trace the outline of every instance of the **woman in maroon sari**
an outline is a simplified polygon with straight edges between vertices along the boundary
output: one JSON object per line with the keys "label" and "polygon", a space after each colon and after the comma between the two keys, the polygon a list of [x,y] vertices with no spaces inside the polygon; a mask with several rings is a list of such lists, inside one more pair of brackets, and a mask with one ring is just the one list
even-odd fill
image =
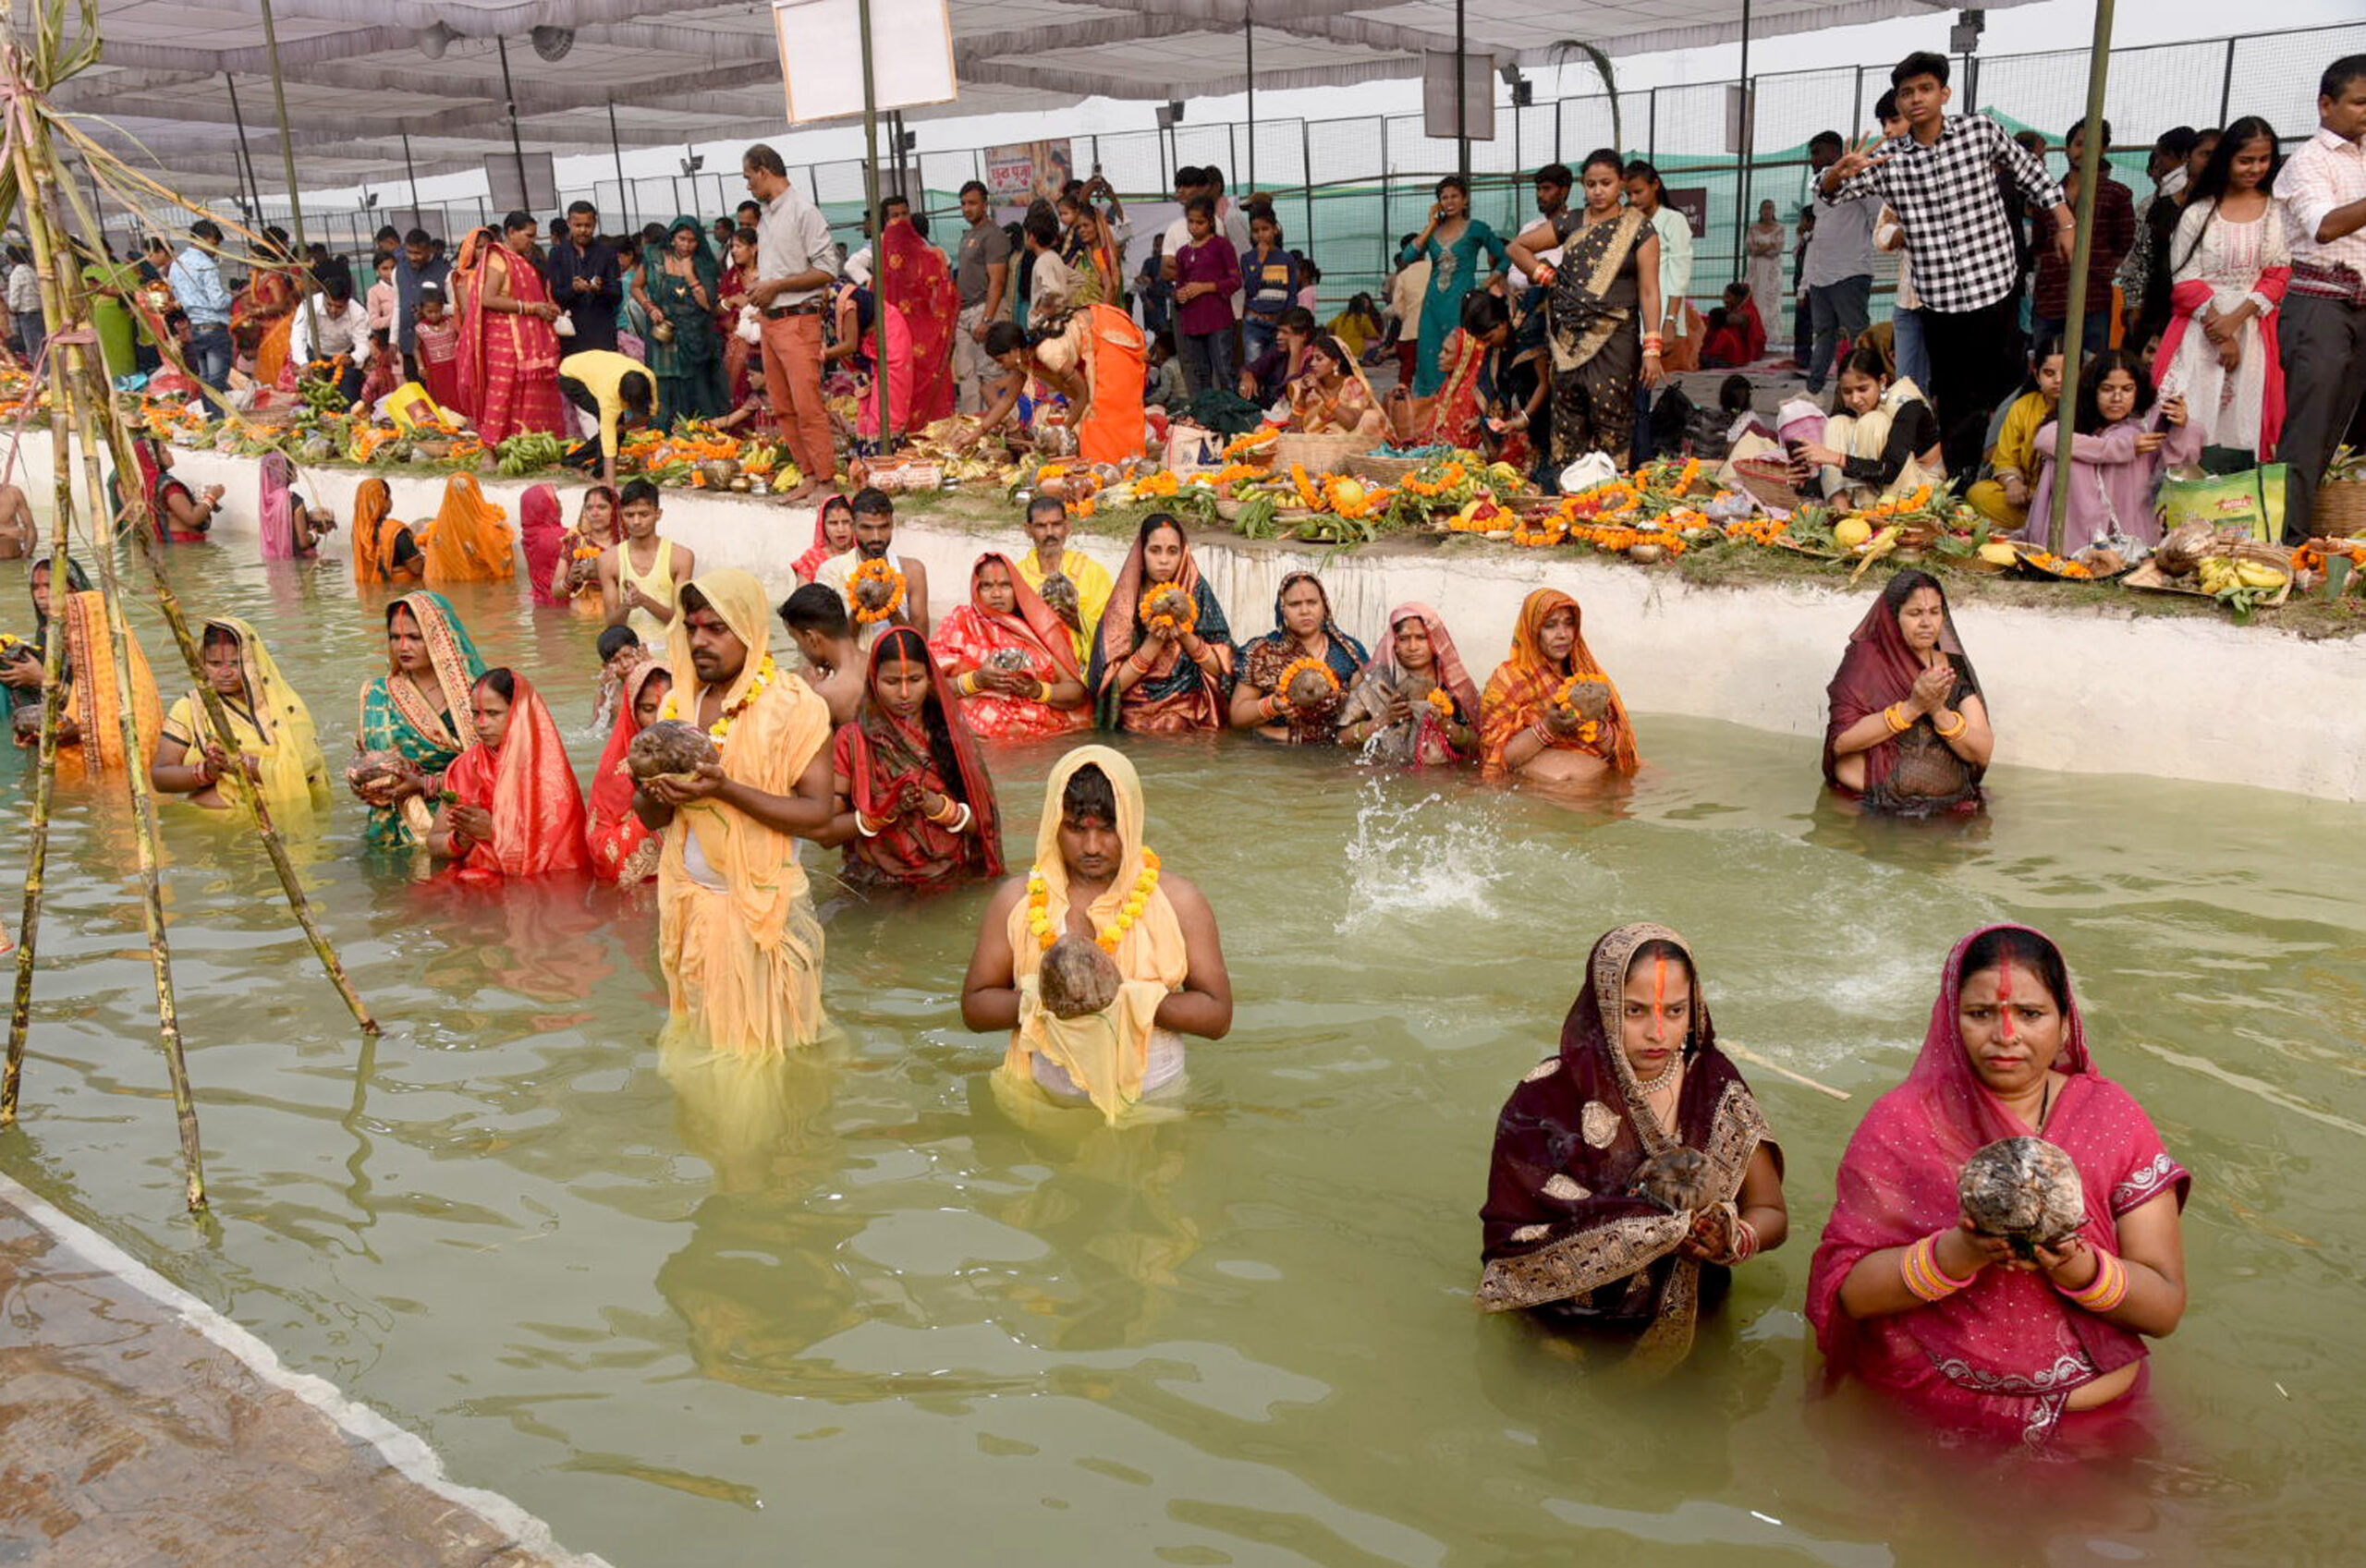
{"label": "woman in maroon sari", "polygon": [[1944,590],[1931,575],[1910,567],[1896,574],[1852,635],[1842,662],[1828,687],[1829,716],[1823,752],[1823,776],[1835,791],[1881,813],[1909,816],[1975,812],[1982,805],[1982,780],[1994,743],[1979,682],[1952,623]]}
{"label": "woman in maroon sari", "polygon": [[539,229],[531,214],[512,212],[505,222],[505,242],[495,242],[490,229],[479,229],[464,242],[456,275],[461,297],[459,381],[461,410],[475,419],[480,438],[489,448],[521,432],[562,432],[564,426],[563,403],[556,378],[561,345],[552,324],[561,313],[530,252]]}
{"label": "woman in maroon sari", "polygon": [[[1905,1083],[1874,1102],[1838,1168],[1836,1204],[1811,1264],[1806,1309],[1833,1379],[1851,1372],[1900,1399],[1934,1428],[2042,1446],[2087,1435],[2104,1440],[2134,1412],[2145,1378],[2145,1336],[2163,1337],[2176,1328],[2187,1303],[2180,1216],[2190,1182],[2133,1097],[2094,1069],[2060,950],[2033,929],[2000,924],[1971,933],[1950,954],[1921,1051]],[[2084,1197],[2084,1224],[2057,1246],[2018,1255],[2005,1240],[1980,1232],[1963,1212],[1957,1182],[1970,1157],[1993,1141],[2036,1136],[2073,1161]]]}
{"label": "woman in maroon sari", "polygon": [[[1732,1268],[1782,1243],[1787,1232],[1780,1151],[1744,1078],[1718,1048],[1690,949],[1673,930],[1639,923],[1610,931],[1593,946],[1584,987],[1563,1025],[1560,1050],[1523,1076],[1498,1118],[1485,1207],[1480,1306],[1494,1312],[1530,1307],[1566,1320],[1641,1331],[1638,1353],[1664,1362],[1686,1354],[1702,1300],[1722,1297]],[[1688,1191],[1677,1192],[1670,1178],[1689,1168]]]}
{"label": "woman in maroon sari", "polygon": [[839,727],[833,745],[838,811],[826,841],[845,845],[845,880],[858,893],[895,888],[919,892],[938,891],[970,880],[1000,878],[1005,869],[994,786],[950,686],[917,630],[896,626],[882,636],[872,649],[863,700],[856,722]]}

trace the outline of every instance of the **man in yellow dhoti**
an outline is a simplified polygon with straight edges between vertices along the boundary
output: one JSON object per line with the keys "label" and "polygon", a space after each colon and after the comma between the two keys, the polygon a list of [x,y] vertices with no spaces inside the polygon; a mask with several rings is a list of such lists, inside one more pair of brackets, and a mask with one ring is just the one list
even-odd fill
{"label": "man in yellow dhoti", "polygon": [[[1080,666],[1089,664],[1100,621],[1115,589],[1109,570],[1084,553],[1066,548],[1072,526],[1064,502],[1057,497],[1038,494],[1029,505],[1024,527],[1033,547],[1018,559],[1019,573],[1069,626]],[[1048,592],[1045,586],[1050,578],[1055,580]]]}
{"label": "man in yellow dhoti", "polygon": [[671,1015],[723,1052],[772,1055],[811,1043],[820,1032],[823,939],[795,840],[825,831],[835,814],[828,706],[804,682],[785,676],[765,650],[769,606],[761,582],[745,571],[724,568],[685,583],[667,642],[677,682],[664,712],[708,731],[722,757],[689,774],[653,778],[636,794],[635,808],[644,824],[665,834],[659,868],[660,940]]}
{"label": "man in yellow dhoti", "polygon": [[[1049,776],[1033,869],[1000,888],[985,914],[962,996],[963,1019],[972,1030],[1012,1029],[999,1088],[1097,1107],[1110,1124],[1183,1076],[1183,1034],[1218,1040],[1229,1031],[1234,1005],[1215,919],[1204,896],[1189,881],[1163,872],[1156,855],[1143,845],[1143,796],[1134,767],[1122,754],[1097,744],[1068,752]],[[1046,954],[1063,936],[1095,943],[1113,959],[1119,978],[1115,999],[1096,1013],[1064,1018],[1044,1004],[1043,976]]]}

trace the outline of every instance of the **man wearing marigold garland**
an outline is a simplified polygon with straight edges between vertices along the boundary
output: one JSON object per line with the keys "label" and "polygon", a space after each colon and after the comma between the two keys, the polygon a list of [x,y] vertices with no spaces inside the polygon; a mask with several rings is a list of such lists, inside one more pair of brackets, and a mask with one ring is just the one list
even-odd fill
{"label": "man wearing marigold garland", "polygon": [[[919,561],[906,562],[893,550],[895,517],[891,496],[876,487],[866,487],[852,498],[856,534],[855,547],[823,563],[813,580],[836,591],[845,602],[857,627],[858,644],[865,652],[888,626],[909,626],[925,638],[929,633],[927,575]],[[888,597],[870,605],[862,602],[868,580],[876,580]]]}
{"label": "man wearing marigold garland", "polygon": [[634,808],[646,827],[665,834],[659,869],[660,945],[668,991],[670,1028],[686,1030],[718,1053],[771,1057],[811,1043],[820,1032],[823,938],[795,841],[825,834],[835,808],[828,706],[806,684],[781,672],[765,650],[768,605],[761,582],[744,571],[724,568],[686,583],[667,647],[677,682],[665,712],[705,730],[719,748],[720,761],[651,780],[635,794]]}
{"label": "man wearing marigold garland", "polygon": [[[1115,589],[1110,571],[1088,555],[1067,548],[1072,524],[1064,501],[1059,497],[1039,494],[1028,505],[1024,527],[1033,547],[1018,560],[1018,573],[1072,630],[1079,665],[1088,663],[1102,615]],[[1064,579],[1065,585],[1046,585],[1054,577]]]}
{"label": "man wearing marigold garland", "polygon": [[[1048,779],[1033,867],[1026,876],[1004,883],[986,910],[961,997],[964,1020],[972,1030],[1012,1030],[1006,1059],[994,1079],[997,1099],[1017,1112],[1029,1105],[1092,1106],[1112,1124],[1142,1117],[1181,1092],[1185,1035],[1220,1040],[1228,1032],[1234,1006],[1213,910],[1194,884],[1166,872],[1143,841],[1144,809],[1139,776],[1124,755],[1096,744],[1067,752]],[[1078,1010],[1078,986],[1114,964],[1114,995],[1094,1011]]]}

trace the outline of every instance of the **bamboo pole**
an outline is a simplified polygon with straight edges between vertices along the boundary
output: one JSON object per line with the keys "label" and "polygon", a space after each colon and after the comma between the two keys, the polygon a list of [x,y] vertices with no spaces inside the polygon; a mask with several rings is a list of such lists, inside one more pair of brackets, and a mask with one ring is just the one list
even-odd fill
{"label": "bamboo pole", "polygon": [[[2099,176],[2104,149],[2104,123],[2115,0],[2095,0],[2079,175],[2080,185],[2076,213],[2076,232],[2063,334],[2064,374],[2062,407],[2076,407],[2076,385],[2082,371],[2089,271],[2093,241],[2093,221]],[[2065,546],[2076,420],[2057,413],[2054,484],[2050,499],[2046,549],[2059,556]]]}
{"label": "bamboo pole", "polygon": [[[203,669],[201,651],[165,572],[154,528],[136,525],[148,505],[145,497],[134,497],[127,485],[123,498],[167,624],[181,652],[214,734],[229,756],[234,770],[243,772],[244,757],[226,712]],[[366,1033],[378,1033],[380,1027],[353,986],[332,942],[320,925],[260,790],[241,789],[231,792],[243,797],[292,911],[320,962],[359,1025]],[[95,381],[89,390],[96,407],[106,410],[105,434],[118,474],[137,472],[131,436],[105,387]],[[95,444],[86,432],[85,449],[95,465]]]}
{"label": "bamboo pole", "polygon": [[[162,901],[154,808],[146,775],[148,750],[138,727],[130,656],[130,633],[111,544],[102,541],[93,550],[119,702],[117,715],[134,822],[142,911],[157,998],[159,1039],[166,1061],[183,1159],[186,1204],[192,1212],[206,1208],[201,1146],[178,1019]],[[75,383],[91,375],[84,346],[87,330],[77,318],[83,301],[70,241],[49,222],[55,177],[54,164],[33,159],[31,126],[19,122],[12,152],[18,175],[18,196],[42,276],[44,324],[65,350],[51,356],[53,462],[59,515],[53,534],[67,533],[72,504],[67,422]],[[91,420],[87,401],[80,409],[86,480],[95,504],[100,480],[96,452],[87,442]],[[53,690],[44,705],[45,752],[54,771],[58,693]],[[61,597],[60,567],[52,565],[52,612]],[[50,659],[61,656],[63,638],[52,631]],[[11,1059],[20,1059],[21,1049],[12,1029]],[[28,977],[20,970],[20,992]]]}

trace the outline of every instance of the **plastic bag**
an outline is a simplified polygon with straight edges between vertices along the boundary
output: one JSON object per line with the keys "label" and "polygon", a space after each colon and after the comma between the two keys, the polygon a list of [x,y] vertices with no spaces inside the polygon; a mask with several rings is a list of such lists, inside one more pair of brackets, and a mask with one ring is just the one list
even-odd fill
{"label": "plastic bag", "polygon": [[2275,543],[2282,540],[2287,484],[2287,468],[2278,463],[2234,474],[2184,478],[2173,473],[2163,476],[2154,504],[2164,536],[2185,523],[2204,522],[2214,529],[2247,528],[2256,541]]}
{"label": "plastic bag", "polygon": [[1617,467],[1607,455],[1598,452],[1586,455],[1567,467],[1559,476],[1560,490],[1563,494],[1576,494],[1618,479]]}

